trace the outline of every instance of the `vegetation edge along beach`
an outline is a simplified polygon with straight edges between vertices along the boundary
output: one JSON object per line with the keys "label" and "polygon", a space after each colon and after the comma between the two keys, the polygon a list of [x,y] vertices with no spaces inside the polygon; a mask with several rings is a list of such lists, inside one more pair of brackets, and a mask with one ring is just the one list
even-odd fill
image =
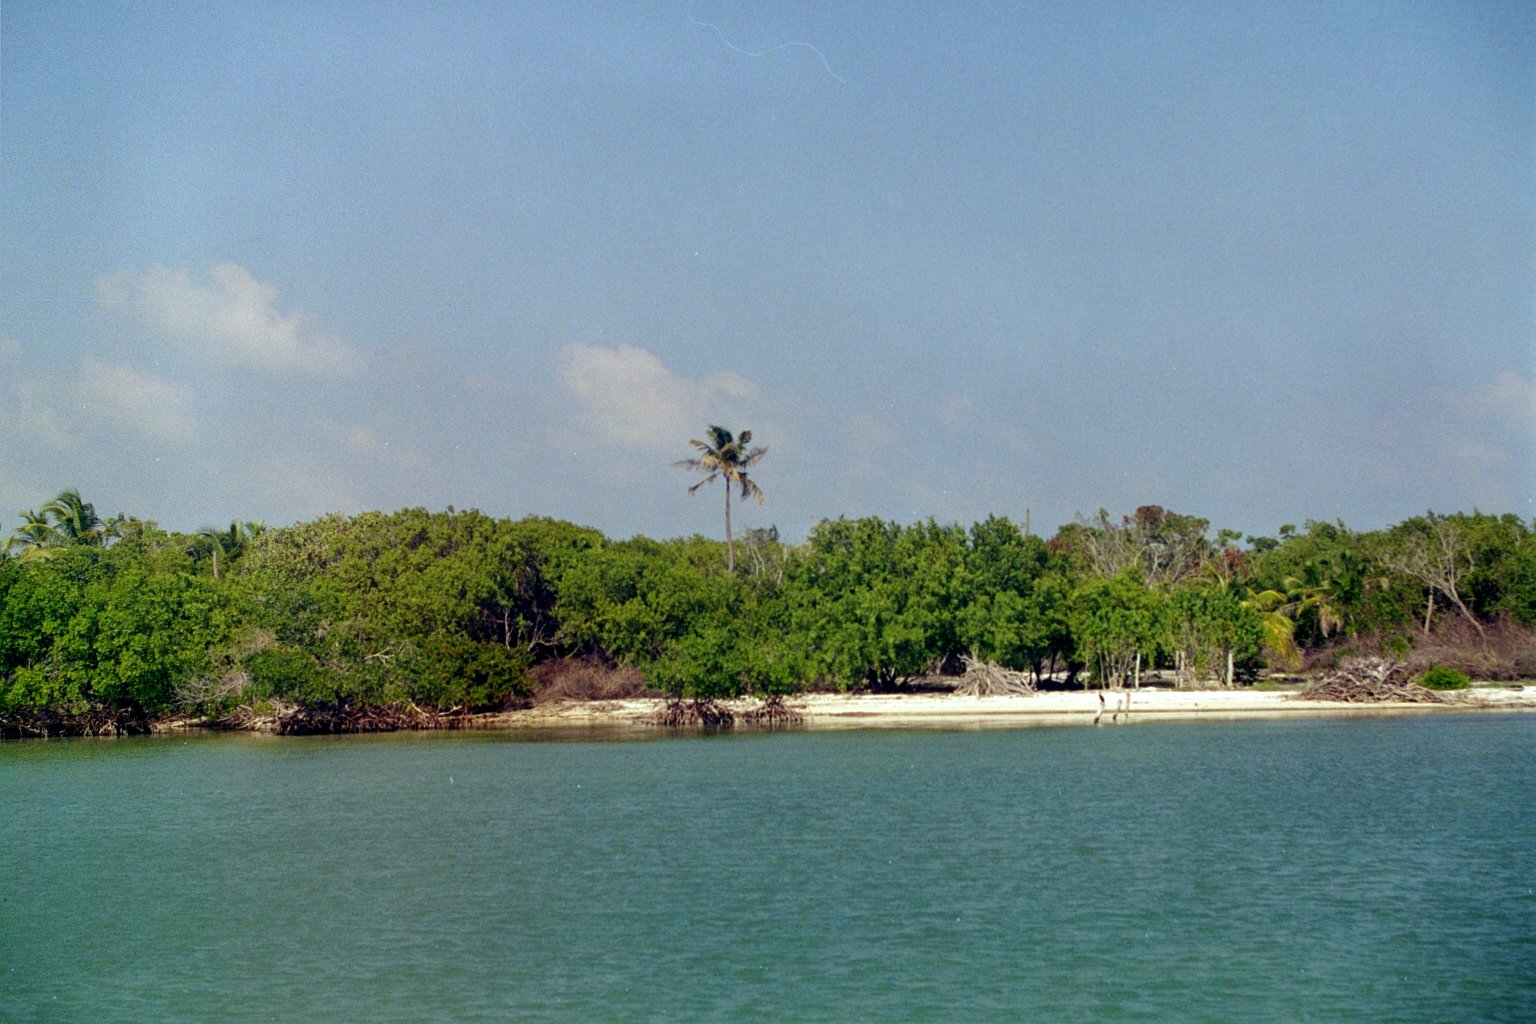
{"label": "vegetation edge along beach", "polygon": [[772,529],[715,539],[611,539],[592,529],[547,518],[504,519],[457,509],[337,514],[276,529],[248,521],[186,535],[125,514],[103,519],[77,491],[66,491],[15,528],[0,559],[0,733],[7,737],[132,734],[179,726],[300,733],[612,722],[701,725],[932,721],[976,715],[1071,715],[1109,721],[1130,714],[1270,713],[1354,708],[1531,708],[1536,672],[1536,524],[1511,514],[1427,513],[1382,530],[1356,532],[1341,522],[1309,521],[1266,538],[1212,530],[1209,521],[1149,504],[1123,516],[1081,516],[1044,538],[998,515],[969,526],[863,518],[821,521],[802,544],[785,544]]}

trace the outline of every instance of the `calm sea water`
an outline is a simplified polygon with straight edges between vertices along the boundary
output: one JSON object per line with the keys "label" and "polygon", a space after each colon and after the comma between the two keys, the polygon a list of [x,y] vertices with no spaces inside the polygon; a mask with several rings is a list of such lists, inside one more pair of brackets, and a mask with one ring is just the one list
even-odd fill
{"label": "calm sea water", "polygon": [[960,732],[789,733],[598,742],[545,742],[494,734],[287,739],[237,736],[0,744],[0,1018],[9,1021],[826,1021],[1531,1022],[1536,1011],[1536,716],[1441,716]]}

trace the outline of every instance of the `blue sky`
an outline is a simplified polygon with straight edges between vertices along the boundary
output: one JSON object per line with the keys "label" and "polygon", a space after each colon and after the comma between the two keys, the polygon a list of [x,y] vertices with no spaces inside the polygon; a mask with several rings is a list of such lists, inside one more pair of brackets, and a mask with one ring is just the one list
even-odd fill
{"label": "blue sky", "polygon": [[0,519],[74,486],[99,505],[186,530],[239,517],[282,524],[325,512],[421,505],[564,517],[622,536],[719,532],[719,489],[689,497],[675,461],[709,422],[750,429],[770,450],[757,475],[770,501],[737,519],[799,538],[821,517],[970,520],[999,512],[1048,531],[1078,513],[1156,503],[1256,534],[1311,517],[1375,528],[1427,509],[1536,512],[1536,10],[1519,3],[1143,4],[651,3],[7,3],[0,7]]}

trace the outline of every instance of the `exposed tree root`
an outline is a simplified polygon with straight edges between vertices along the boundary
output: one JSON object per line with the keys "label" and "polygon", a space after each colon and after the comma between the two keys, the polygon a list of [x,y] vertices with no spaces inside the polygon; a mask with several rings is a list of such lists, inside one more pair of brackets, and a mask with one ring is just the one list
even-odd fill
{"label": "exposed tree root", "polygon": [[701,726],[715,728],[729,728],[734,725],[735,716],[732,711],[712,699],[698,699],[686,701],[681,698],[670,698],[656,717],[650,720],[650,724],[671,728]]}
{"label": "exposed tree root", "polygon": [[743,714],[743,719],[751,724],[763,727],[776,728],[803,724],[804,715],[786,704],[783,695],[774,695],[767,698],[762,705]]}
{"label": "exposed tree root", "polygon": [[32,738],[78,736],[112,736],[149,734],[152,730],[152,722],[142,711],[93,706],[81,712],[63,712],[52,709],[19,709],[0,716],[0,738]]}
{"label": "exposed tree root", "polygon": [[260,712],[243,705],[211,724],[218,728],[271,732],[284,735],[358,733],[412,730],[466,728],[473,718],[465,709],[455,708],[445,712],[422,708],[410,702],[400,705],[356,705],[346,702],[300,705],[276,701]]}
{"label": "exposed tree root", "polygon": [[958,696],[1023,695],[1035,693],[1035,686],[1028,673],[1011,670],[991,662],[984,661],[967,656],[963,661],[965,669],[953,691]]}
{"label": "exposed tree root", "polygon": [[1364,657],[1345,661],[1335,670],[1296,694],[1296,699],[1361,703],[1382,702],[1442,703],[1449,702],[1438,693],[1409,681],[1403,665],[1395,660],[1375,657]]}

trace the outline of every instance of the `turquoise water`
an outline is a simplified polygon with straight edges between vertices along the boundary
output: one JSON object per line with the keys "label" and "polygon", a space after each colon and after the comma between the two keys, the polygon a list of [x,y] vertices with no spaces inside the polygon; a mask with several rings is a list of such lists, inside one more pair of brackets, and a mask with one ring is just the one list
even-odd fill
{"label": "turquoise water", "polygon": [[1377,1021],[1532,1021],[1536,1010],[1536,716],[1442,716],[951,732],[786,733],[601,742],[543,742],[497,734],[283,739],[245,736],[0,743],[0,1019],[20,1021]]}

